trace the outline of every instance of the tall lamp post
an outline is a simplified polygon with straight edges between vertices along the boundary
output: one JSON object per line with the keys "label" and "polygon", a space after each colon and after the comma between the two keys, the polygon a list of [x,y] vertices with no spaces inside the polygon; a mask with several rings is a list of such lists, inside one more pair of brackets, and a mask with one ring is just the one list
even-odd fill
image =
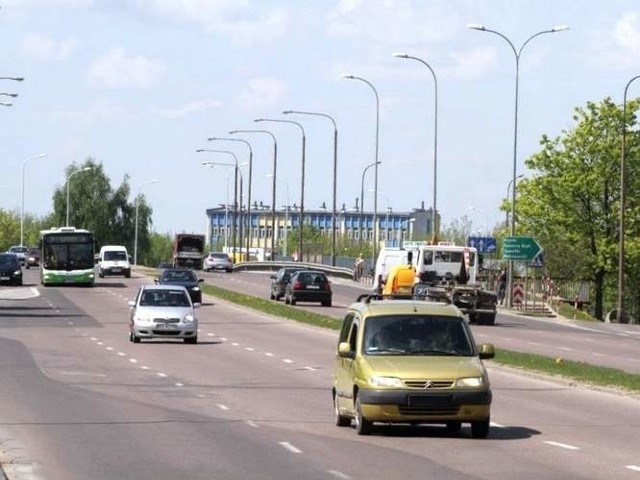
{"label": "tall lamp post", "polygon": [[362,173],[361,180],[360,206],[359,237],[360,241],[362,241],[363,226],[364,214],[363,201],[364,203],[364,182],[366,173],[370,168],[375,166],[381,162],[372,162],[364,168]]}
{"label": "tall lamp post", "polygon": [[[533,39],[544,34],[554,33],[570,29],[565,25],[556,26],[550,29],[540,31],[532,35],[517,49],[508,37],[498,31],[486,28],[483,24],[468,24],[467,28],[484,32],[488,32],[497,35],[507,42],[514,54],[516,67],[515,78],[515,97],[514,120],[513,159],[512,166],[513,170],[512,179],[513,185],[511,203],[511,213],[510,236],[515,236],[515,214],[516,192],[517,158],[518,115],[519,73],[519,64],[522,52],[526,45]],[[509,261],[507,290],[508,300],[508,307],[513,307],[513,261]]]}
{"label": "tall lamp post", "polygon": [[424,60],[415,56],[410,55],[406,53],[399,52],[393,54],[394,57],[415,60],[427,67],[433,77],[434,83],[434,143],[433,166],[433,180],[432,227],[432,244],[437,244],[438,240],[437,209],[437,177],[438,129],[438,86],[437,77],[432,67]]}
{"label": "tall lamp post", "polygon": [[67,178],[66,183],[66,225],[68,228],[69,224],[69,210],[70,212],[69,205],[69,194],[70,190],[69,187],[71,178],[76,174],[87,171],[91,170],[93,167],[88,166],[90,167],[84,167],[84,168],[73,171]]}
{"label": "tall lamp post", "polygon": [[[271,220],[272,231],[271,240],[271,260],[275,260],[275,243],[276,221],[276,183],[277,161],[277,143],[275,135],[271,132],[266,130],[233,130],[228,132],[229,134],[246,133],[261,133],[268,134],[272,138],[274,147],[273,150],[273,158],[272,197]],[[265,228],[265,236],[267,232]],[[265,240],[265,248],[266,246],[266,238]]]}
{"label": "tall lamp post", "polygon": [[251,216],[251,202],[252,180],[252,160],[253,156],[251,144],[247,140],[236,138],[211,137],[207,140],[212,141],[216,140],[223,141],[243,142],[249,149],[249,158],[248,163],[249,167],[248,182],[247,214],[247,227],[246,250],[246,259],[249,260],[249,252],[251,244],[252,233]]}
{"label": "tall lamp post", "polygon": [[[212,153],[223,153],[231,155],[234,159],[234,164],[228,164],[235,167],[234,186],[234,214],[232,231],[233,230],[232,240],[233,248],[233,256],[234,260],[237,252],[237,229],[238,207],[238,175],[239,171],[238,160],[236,156],[232,151],[212,149],[196,149],[197,153],[207,152]],[[206,166],[216,164],[213,162],[203,162],[202,164]]]}
{"label": "tall lamp post", "polygon": [[624,90],[623,103],[622,137],[621,154],[620,177],[620,202],[619,225],[619,244],[618,275],[617,312],[616,318],[620,324],[624,319],[624,238],[625,218],[624,211],[625,207],[626,177],[625,179],[626,162],[625,158],[626,154],[626,134],[627,116],[626,112],[627,96],[628,90],[631,84],[640,77],[640,74],[628,80]]}
{"label": "tall lamp post", "polygon": [[23,162],[22,171],[21,196],[21,212],[20,235],[20,246],[24,246],[24,216],[25,194],[25,169],[28,163],[32,160],[46,157],[46,154],[40,154],[29,158]]}
{"label": "tall lamp post", "polygon": [[336,261],[336,231],[337,187],[337,157],[338,133],[336,121],[333,117],[325,113],[293,110],[283,111],[283,114],[298,114],[324,117],[328,119],[332,122],[334,129],[333,156],[333,174],[332,207],[332,236],[331,265],[335,267]]}
{"label": "tall lamp post", "polygon": [[256,122],[274,122],[294,124],[301,130],[302,136],[302,146],[301,169],[301,193],[300,202],[299,233],[298,259],[301,263],[303,260],[303,234],[304,212],[304,198],[305,176],[305,162],[306,140],[306,136],[304,128],[300,123],[293,121],[280,119],[258,118],[253,120]]}
{"label": "tall lamp post", "polygon": [[[524,176],[524,174],[520,174],[515,177],[515,178],[510,180],[507,187],[507,198],[509,198],[509,193],[511,189],[511,187],[514,183],[514,181]],[[506,213],[506,217],[505,228],[509,228],[509,212],[507,209]]]}
{"label": "tall lamp post", "polygon": [[350,74],[341,74],[342,78],[358,80],[368,85],[374,93],[376,101],[376,122],[375,145],[375,156],[374,169],[375,173],[374,188],[374,200],[373,223],[373,236],[372,261],[372,266],[375,265],[376,259],[378,237],[377,220],[378,194],[378,166],[380,162],[378,161],[379,151],[379,119],[380,105],[378,92],[371,82],[361,77]]}
{"label": "tall lamp post", "polygon": [[137,265],[137,249],[138,245],[139,211],[139,203],[140,191],[143,186],[154,183],[158,182],[158,179],[152,179],[145,182],[141,183],[138,187],[135,204],[135,216],[134,239],[134,265],[138,266]]}

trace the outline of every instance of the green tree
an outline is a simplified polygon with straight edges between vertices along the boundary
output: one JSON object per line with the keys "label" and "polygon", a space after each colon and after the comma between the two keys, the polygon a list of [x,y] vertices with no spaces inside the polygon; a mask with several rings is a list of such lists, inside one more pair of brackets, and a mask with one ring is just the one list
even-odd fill
{"label": "green tree", "polygon": [[162,234],[155,232],[151,232],[148,238],[149,248],[144,250],[143,256],[139,256],[139,263],[150,266],[156,266],[163,262],[172,262],[173,246],[173,236],[169,233]]}
{"label": "green tree", "polygon": [[[573,119],[576,124],[572,130],[563,130],[561,135],[552,139],[545,135],[541,141],[541,150],[526,161],[527,166],[534,174],[518,183],[516,206],[517,234],[534,236],[545,248],[546,260],[551,276],[565,276],[590,281],[594,284],[593,311],[595,318],[603,319],[604,300],[611,297],[611,277],[617,274],[617,261],[619,237],[621,133],[624,124],[628,129],[637,123],[635,113],[629,113],[624,122],[622,108],[607,98],[599,103],[588,102],[585,108],[576,108]],[[627,137],[627,187],[629,192],[637,192],[640,185],[640,143],[637,135]],[[628,220],[626,232],[630,239],[630,252],[640,251],[637,245],[640,229],[640,197],[629,198],[626,213]],[[630,271],[638,269],[638,254],[627,258]],[[638,100],[628,102],[628,112],[635,112],[640,104]]]}
{"label": "green tree", "polygon": [[[54,225],[61,226],[66,224],[67,208],[67,179],[74,173],[69,184],[69,225],[79,228],[85,228],[93,232],[98,246],[110,244],[125,245],[130,252],[134,252],[136,199],[129,203],[130,189],[128,174],[124,178],[122,184],[114,190],[103,168],[102,164],[89,157],[80,165],[72,164],[66,170],[65,183],[54,191],[53,198],[54,211],[52,217]],[[149,228],[151,224],[152,209],[145,200],[143,194],[137,197],[138,203],[138,257],[142,257],[149,247]],[[81,169],[89,169],[85,172],[76,172]]]}

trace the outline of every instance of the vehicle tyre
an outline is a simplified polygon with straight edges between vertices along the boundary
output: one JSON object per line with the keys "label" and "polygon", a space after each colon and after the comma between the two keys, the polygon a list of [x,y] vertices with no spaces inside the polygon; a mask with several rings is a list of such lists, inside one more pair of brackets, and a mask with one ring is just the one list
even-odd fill
{"label": "vehicle tyre", "polygon": [[494,313],[485,313],[481,314],[477,314],[477,324],[480,325],[485,325],[492,326],[495,324],[495,320],[496,314]]}
{"label": "vehicle tyre", "polygon": [[28,264],[26,264],[26,269],[30,269],[30,265]]}
{"label": "vehicle tyre", "polygon": [[335,425],[339,427],[349,427],[351,424],[351,418],[349,417],[344,416],[340,414],[338,405],[337,401],[337,397],[334,393],[334,405],[335,421]]}
{"label": "vehicle tyre", "polygon": [[324,301],[322,302],[322,306],[327,307],[331,307],[332,305],[332,304],[331,300],[327,300],[329,301]]}
{"label": "vehicle tyre", "polygon": [[104,278],[104,273],[101,271],[99,271],[98,274],[99,278]]}
{"label": "vehicle tyre", "polygon": [[227,269],[226,272],[228,273],[232,273],[233,270],[231,269]]}
{"label": "vehicle tyre", "polygon": [[132,334],[132,339],[133,343],[140,343],[141,341],[141,337],[138,336],[133,333]]}
{"label": "vehicle tyre", "polygon": [[297,300],[295,298],[292,294],[289,301],[290,305],[296,305]]}
{"label": "vehicle tyre", "polygon": [[128,337],[129,342],[133,342],[133,334],[130,330]]}
{"label": "vehicle tyre", "polygon": [[270,299],[273,300],[277,300],[276,296],[275,296],[272,291],[270,294]]}
{"label": "vehicle tyre", "polygon": [[451,421],[446,423],[446,428],[447,432],[452,433],[457,433],[461,430],[462,422],[458,421]]}
{"label": "vehicle tyre", "polygon": [[184,338],[184,343],[187,344],[197,344],[198,339],[197,336],[193,336],[195,337]]}
{"label": "vehicle tyre", "polygon": [[470,325],[471,324],[476,324],[477,322],[477,314],[469,313],[468,315]]}
{"label": "vehicle tyre", "polygon": [[288,305],[289,303],[290,305],[290,300],[288,296],[285,293],[284,298],[284,303]]}
{"label": "vehicle tyre", "polygon": [[488,417],[486,420],[476,421],[471,421],[471,432],[473,438],[485,438],[488,436],[490,428],[490,420]]}
{"label": "vehicle tyre", "polygon": [[131,272],[129,271],[127,272],[126,272],[124,276],[126,277],[124,278],[131,278]]}
{"label": "vehicle tyre", "polygon": [[371,433],[373,426],[373,422],[365,419],[362,413],[361,405],[359,397],[356,397],[355,414],[355,427],[357,435],[368,435]]}

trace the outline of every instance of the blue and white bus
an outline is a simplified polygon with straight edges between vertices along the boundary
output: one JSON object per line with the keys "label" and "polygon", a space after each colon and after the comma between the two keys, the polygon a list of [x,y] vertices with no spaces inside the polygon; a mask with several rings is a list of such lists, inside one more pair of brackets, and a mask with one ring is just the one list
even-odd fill
{"label": "blue and white bus", "polygon": [[95,282],[94,259],[94,241],[93,234],[87,230],[70,227],[61,227],[40,231],[41,264],[41,282],[42,286],[59,285],[77,285],[94,286]]}

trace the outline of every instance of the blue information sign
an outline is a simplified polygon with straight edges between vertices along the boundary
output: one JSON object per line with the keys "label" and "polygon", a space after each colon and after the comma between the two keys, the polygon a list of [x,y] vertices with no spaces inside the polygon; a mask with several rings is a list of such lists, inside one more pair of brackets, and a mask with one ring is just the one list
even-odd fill
{"label": "blue information sign", "polygon": [[492,253],[496,252],[497,247],[497,243],[495,238],[491,237],[469,237],[467,242],[468,246],[476,248],[477,252],[482,254],[487,253]]}

